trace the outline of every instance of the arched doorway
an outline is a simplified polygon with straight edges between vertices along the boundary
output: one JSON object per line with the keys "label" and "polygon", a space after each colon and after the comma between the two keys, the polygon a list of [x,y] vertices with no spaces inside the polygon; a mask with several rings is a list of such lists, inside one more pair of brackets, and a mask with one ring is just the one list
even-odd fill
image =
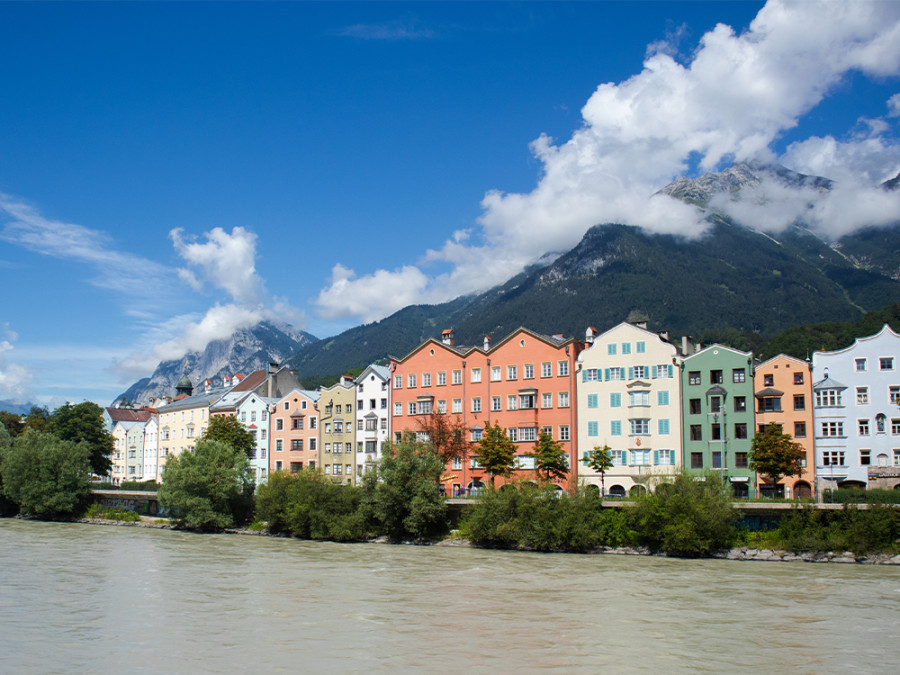
{"label": "arched doorway", "polygon": [[600,489],[598,485],[592,484],[586,484],[585,489],[586,493],[593,495],[599,495]]}
{"label": "arched doorway", "polygon": [[484,483],[480,479],[476,479],[469,482],[467,486],[467,491],[470,496],[476,496],[480,494],[484,489]]}
{"label": "arched doorway", "polygon": [[794,484],[793,490],[794,498],[797,499],[808,499],[812,498],[812,490],[810,484],[805,481],[799,481]]}
{"label": "arched doorway", "polygon": [[630,496],[639,496],[643,495],[647,493],[647,488],[642,485],[633,485],[629,492]]}
{"label": "arched doorway", "polygon": [[610,487],[608,494],[611,497],[620,498],[624,498],[626,493],[624,487],[617,484]]}
{"label": "arched doorway", "polygon": [[865,490],[867,485],[864,482],[852,480],[846,480],[838,483],[838,488],[854,489]]}

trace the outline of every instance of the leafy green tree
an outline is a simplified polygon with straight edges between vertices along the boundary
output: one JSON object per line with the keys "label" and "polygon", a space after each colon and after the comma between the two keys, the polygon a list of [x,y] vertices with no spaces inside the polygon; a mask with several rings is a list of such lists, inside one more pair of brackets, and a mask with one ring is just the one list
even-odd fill
{"label": "leafy green tree", "polygon": [[191,530],[214,531],[239,524],[249,516],[254,486],[248,458],[243,451],[221,441],[200,440],[193,449],[168,458],[162,473],[162,484],[157,492],[161,506],[171,510],[180,526]]}
{"label": "leafy green tree", "polygon": [[24,430],[25,426],[21,418],[23,416],[4,410],[0,412],[0,422],[6,429],[10,436],[14,437],[19,435]]}
{"label": "leafy green tree", "polygon": [[49,424],[50,418],[50,412],[44,407],[32,406],[26,417],[26,427],[38,431],[46,431]]}
{"label": "leafy green tree", "polygon": [[18,506],[22,513],[44,517],[70,516],[84,508],[91,492],[89,450],[87,443],[78,443],[62,440],[51,434],[28,429],[3,450],[0,462],[3,494]]}
{"label": "leafy green tree", "polygon": [[485,421],[485,426],[481,440],[476,445],[474,449],[479,463],[490,476],[490,485],[494,486],[496,476],[510,476],[516,464],[515,456],[517,447],[515,443],[509,439],[504,429],[496,422],[492,425]]}
{"label": "leafy green tree", "polygon": [[730,546],[734,538],[734,523],[737,515],[731,504],[731,488],[720,473],[710,473],[698,478],[694,473],[682,471],[669,482],[661,483],[654,492],[640,496],[628,512],[641,543],[676,556],[689,557],[707,556],[717,550]]}
{"label": "leafy green tree", "polygon": [[247,458],[252,457],[256,442],[252,432],[233,415],[217,415],[210,417],[208,426],[199,440],[212,441],[219,441],[227,444],[243,452]]}
{"label": "leafy green tree", "polygon": [[802,471],[801,459],[806,455],[803,446],[793,440],[792,436],[784,433],[779,425],[771,423],[763,431],[756,434],[752,440],[749,465],[751,469],[766,477],[771,483],[773,487],[773,492],[777,492],[778,482],[782,477],[791,476],[799,476]]}
{"label": "leafy green tree", "polygon": [[371,477],[367,475],[366,485],[371,495],[371,508],[374,518],[385,534],[393,540],[420,539],[434,538],[448,530],[447,506],[437,489],[444,464],[430,443],[416,442],[413,434],[406,434],[399,444],[385,444],[384,453]]}
{"label": "leafy green tree", "polygon": [[595,446],[586,456],[582,461],[594,471],[600,474],[601,482],[601,496],[605,495],[605,486],[604,484],[605,474],[613,465],[613,457],[610,446],[604,445],[603,447]]}
{"label": "leafy green tree", "polygon": [[5,516],[13,514],[17,511],[14,503],[6,498],[3,489],[2,464],[4,455],[12,447],[13,438],[8,432],[3,422],[0,420],[0,516]]}
{"label": "leafy green tree", "polygon": [[563,449],[562,443],[554,440],[548,433],[541,432],[534,451],[526,454],[535,458],[536,470],[548,482],[556,480],[565,480],[569,472],[569,465],[567,453]]}
{"label": "leafy green tree", "polygon": [[454,459],[465,459],[468,455],[471,443],[467,440],[468,429],[463,419],[459,416],[436,412],[432,412],[432,414],[418,421],[421,430],[428,434],[429,440],[445,464]]}
{"label": "leafy green tree", "polygon": [[95,403],[86,401],[75,405],[67,404],[56,409],[50,417],[46,429],[61,439],[74,442],[86,442],[90,450],[91,471],[98,476],[108,476],[111,468],[111,456],[114,445],[114,440],[110,433],[106,431],[103,419],[103,409]]}

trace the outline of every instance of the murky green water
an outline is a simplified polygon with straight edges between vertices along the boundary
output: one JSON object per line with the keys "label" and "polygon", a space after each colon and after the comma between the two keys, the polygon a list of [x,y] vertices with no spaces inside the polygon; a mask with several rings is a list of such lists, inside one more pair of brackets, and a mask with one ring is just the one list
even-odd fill
{"label": "murky green water", "polygon": [[537,672],[542,670],[640,672],[896,672],[900,659],[900,569],[894,567],[681,560],[655,558],[498,552],[444,547],[321,544],[261,537],[199,535],[132,528],[0,520],[0,673],[103,672]]}

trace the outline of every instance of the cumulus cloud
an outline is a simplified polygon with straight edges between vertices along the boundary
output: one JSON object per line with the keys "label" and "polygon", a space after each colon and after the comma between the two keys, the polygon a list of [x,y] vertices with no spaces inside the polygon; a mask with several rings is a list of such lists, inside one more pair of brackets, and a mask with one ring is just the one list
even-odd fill
{"label": "cumulus cloud", "polygon": [[8,339],[0,340],[0,399],[8,400],[14,403],[25,403],[29,401],[30,387],[33,377],[31,371],[13,360],[7,355],[15,349],[11,341],[17,340],[17,334],[9,328],[9,323],[3,323],[3,332]]}
{"label": "cumulus cloud", "polygon": [[[337,267],[330,284],[319,296],[319,307],[328,317],[356,315],[371,321],[402,306],[394,296],[378,296],[380,291],[404,288],[404,302],[417,287],[428,301],[444,300],[503,281],[550,251],[562,251],[574,246],[592,224],[621,221],[653,232],[695,237],[708,228],[701,212],[664,196],[651,197],[663,186],[690,169],[693,161],[704,171],[714,171],[724,163],[754,159],[777,160],[771,146],[784,131],[792,129],[852,70],[878,78],[900,72],[900,3],[848,2],[802,2],[772,0],[763,7],[746,32],[739,34],[721,23],[703,36],[691,57],[677,61],[679,30],[650,46],[641,72],[624,81],[601,84],[582,108],[583,125],[561,144],[542,134],[530,147],[543,169],[536,187],[528,193],[487,192],[472,244],[450,239],[440,250],[429,251],[415,267],[378,271],[358,277]],[[818,168],[831,177],[855,176],[870,180],[900,166],[899,147],[882,137],[883,126],[872,120],[867,133],[842,141],[815,138],[792,146],[786,158],[799,170]],[[743,205],[746,216],[772,214],[774,205],[785,209],[782,221],[810,211],[822,233],[839,233],[852,226],[848,219],[839,224],[851,203],[861,204],[867,193],[833,191],[827,206],[812,208],[805,194],[789,194],[774,184],[763,187],[765,197]],[[433,262],[452,264],[450,273],[429,277],[420,269]],[[895,114],[900,105],[894,96],[888,109]],[[369,305],[356,300],[364,295],[372,299]]]}

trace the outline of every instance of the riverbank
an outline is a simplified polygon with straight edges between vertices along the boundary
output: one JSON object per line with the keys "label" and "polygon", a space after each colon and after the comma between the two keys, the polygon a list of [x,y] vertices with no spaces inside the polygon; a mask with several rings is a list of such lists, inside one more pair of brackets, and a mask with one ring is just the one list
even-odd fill
{"label": "riverbank", "polygon": [[[893,565],[900,566],[900,554],[876,554],[865,556],[859,556],[850,551],[836,552],[795,552],[773,549],[759,549],[747,547],[735,547],[712,554],[711,559],[746,561],[824,563],[876,565]],[[161,519],[143,516],[140,522],[131,522],[111,520],[82,518],[71,521],[77,523],[155,529],[177,529],[172,523]],[[673,557],[663,553],[654,552],[645,547],[599,547],[585,553],[587,555],[604,555]],[[452,535],[444,539],[428,544],[439,547],[479,548],[467,539]],[[222,533],[247,536],[277,536],[281,538],[291,538],[280,535],[273,535],[264,529],[230,528]],[[359,543],[380,544],[393,544],[387,537],[381,536]],[[417,542],[402,542],[401,545],[417,544]]]}

